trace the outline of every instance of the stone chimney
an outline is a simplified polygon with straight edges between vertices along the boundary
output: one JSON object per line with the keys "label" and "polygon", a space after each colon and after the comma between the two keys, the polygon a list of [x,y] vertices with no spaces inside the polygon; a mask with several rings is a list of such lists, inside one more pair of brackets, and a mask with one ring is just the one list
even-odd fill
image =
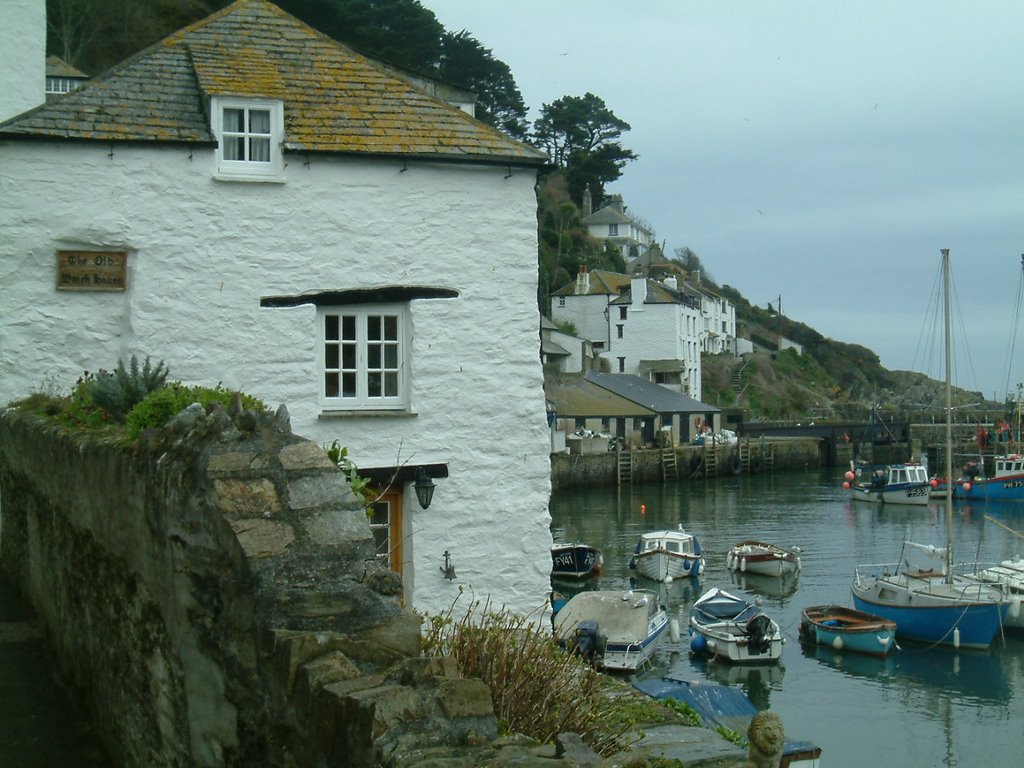
{"label": "stone chimney", "polygon": [[589,187],[585,187],[583,192],[581,218],[586,218],[592,214],[592,199]]}
{"label": "stone chimney", "polygon": [[674,291],[678,291],[678,284],[677,279],[674,275],[670,275],[665,278],[664,283],[668,288]]}
{"label": "stone chimney", "polygon": [[625,208],[622,196],[620,195],[613,195],[608,198],[607,206],[615,210],[621,214],[625,215]]}
{"label": "stone chimney", "polygon": [[0,89],[0,122],[45,103],[46,11],[46,0],[0,0],[0,69],[3,73],[4,84]]}
{"label": "stone chimney", "polygon": [[578,295],[585,295],[590,293],[590,286],[589,273],[586,265],[584,263],[580,268],[577,278],[575,293]]}

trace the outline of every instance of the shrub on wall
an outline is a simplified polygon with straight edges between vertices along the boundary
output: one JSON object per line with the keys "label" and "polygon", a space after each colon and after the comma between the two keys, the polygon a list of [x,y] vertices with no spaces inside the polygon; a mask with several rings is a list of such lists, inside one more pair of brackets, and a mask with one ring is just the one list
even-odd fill
{"label": "shrub on wall", "polygon": [[[201,386],[186,386],[179,382],[173,382],[163,388],[150,393],[127,414],[125,421],[125,427],[130,437],[134,439],[146,428],[160,428],[181,411],[197,402],[207,410],[214,405],[219,404],[227,408],[236,392],[224,388],[219,384],[213,388]],[[267,407],[260,399],[241,393],[242,406],[245,410],[266,411]]]}

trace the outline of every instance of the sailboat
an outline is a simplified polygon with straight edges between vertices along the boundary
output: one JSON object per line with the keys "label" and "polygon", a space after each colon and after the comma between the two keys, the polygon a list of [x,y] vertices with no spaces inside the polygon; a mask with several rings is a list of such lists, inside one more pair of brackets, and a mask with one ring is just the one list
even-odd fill
{"label": "sailboat", "polygon": [[[857,566],[851,588],[855,608],[896,622],[898,637],[925,642],[968,648],[987,648],[1001,628],[1010,603],[1001,589],[954,573],[952,529],[953,525],[952,496],[947,493],[945,500],[946,545],[940,548],[906,542],[910,546],[943,557],[945,566],[940,570],[916,568],[900,563]],[[951,331],[949,250],[942,249],[945,332],[946,450],[946,477],[952,477]]]}

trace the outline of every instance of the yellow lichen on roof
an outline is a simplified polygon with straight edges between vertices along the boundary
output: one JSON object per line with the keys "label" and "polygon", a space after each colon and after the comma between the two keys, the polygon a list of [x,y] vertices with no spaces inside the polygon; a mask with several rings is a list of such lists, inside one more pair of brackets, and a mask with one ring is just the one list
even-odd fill
{"label": "yellow lichen on roof", "polygon": [[546,162],[545,154],[511,138],[422,91],[371,60],[330,39],[265,0],[239,0],[224,9],[173,34],[65,98],[5,125],[0,132],[77,138],[107,138],[112,140],[212,142],[205,103],[212,97],[233,96],[282,100],[284,106],[285,146],[291,149],[333,152],[364,152],[468,157],[534,164]]}

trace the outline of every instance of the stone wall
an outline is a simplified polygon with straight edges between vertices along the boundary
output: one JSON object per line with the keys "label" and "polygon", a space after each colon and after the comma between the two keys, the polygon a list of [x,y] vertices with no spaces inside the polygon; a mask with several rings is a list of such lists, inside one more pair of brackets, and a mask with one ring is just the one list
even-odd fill
{"label": "stone wall", "polygon": [[[552,488],[557,488],[585,485],[615,484],[617,480],[617,454],[607,452],[596,455],[563,452],[551,454]],[[750,442],[750,456],[761,455],[762,449],[772,454],[771,467],[759,464],[758,471],[802,470],[820,465],[820,441],[816,439],[790,438],[779,438]],[[658,449],[640,449],[632,451],[632,482],[663,481],[662,451]],[[683,445],[675,447],[677,474],[676,482],[688,482],[698,479],[703,482],[704,476],[694,477],[691,468],[694,462],[705,454],[702,446]],[[728,462],[737,454],[737,446],[727,446],[719,449],[719,476],[730,475]]]}
{"label": "stone wall", "polygon": [[219,410],[207,415],[197,405],[179,415],[168,429],[129,448],[70,433],[10,409],[0,419],[0,564],[35,608],[67,680],[89,712],[115,763],[122,766],[309,766],[376,765],[386,745],[409,739],[457,744],[494,738],[496,726],[488,691],[481,681],[460,680],[446,662],[418,658],[420,618],[399,608],[399,578],[378,564],[364,508],[321,448],[291,433],[285,409],[273,417]]}

